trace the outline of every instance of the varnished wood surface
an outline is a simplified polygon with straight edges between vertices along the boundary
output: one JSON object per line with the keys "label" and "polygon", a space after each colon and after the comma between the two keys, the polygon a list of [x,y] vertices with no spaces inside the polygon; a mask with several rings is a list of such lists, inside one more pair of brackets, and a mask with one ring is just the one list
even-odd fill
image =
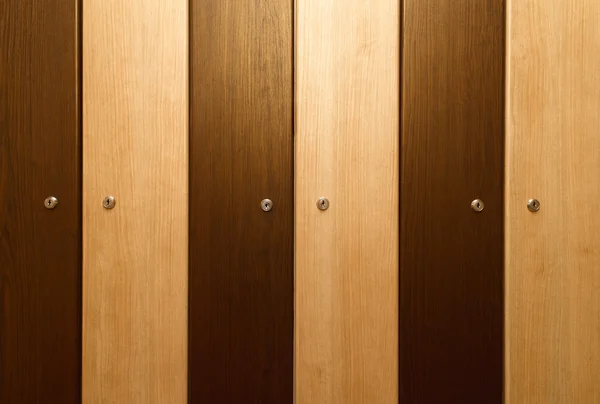
{"label": "varnished wood surface", "polygon": [[[295,399],[297,404],[333,403],[346,404],[396,404],[398,399],[398,275],[399,111],[399,2],[395,0],[366,1],[362,0],[333,1],[305,0],[296,2],[296,208],[295,377]],[[318,210],[315,203],[319,197],[327,197],[331,204],[327,211]]]}
{"label": "varnished wood surface", "polygon": [[[503,253],[504,85],[503,81],[505,9],[504,0],[405,0],[403,20],[402,132],[400,278],[400,402],[413,404],[448,403],[502,403],[503,347]],[[470,209],[471,200],[481,198],[485,205],[483,212],[476,213]]]}
{"label": "varnished wood surface", "polygon": [[[190,5],[191,21],[190,148],[190,400],[194,403],[238,403],[291,404],[293,399],[293,143],[293,36],[293,0],[256,1],[248,0],[191,0]],[[262,212],[260,204],[266,197],[275,203],[272,212]]]}
{"label": "varnished wood surface", "polygon": [[[33,1],[3,0],[0,4],[0,403],[13,404],[46,403],[78,403],[80,395],[81,320],[80,207],[80,150],[78,2],[74,0],[45,0]],[[54,210],[45,210],[44,199],[52,195],[59,199],[59,206]]]}
{"label": "varnished wood surface", "polygon": [[[560,1],[510,0],[508,12],[507,148],[506,239],[507,284],[506,341],[506,402],[510,404],[591,404],[600,402],[600,268],[600,5],[596,0]],[[529,198],[539,198],[541,208],[536,214],[529,212],[526,205]]]}
{"label": "varnished wood surface", "polygon": [[[188,144],[188,8],[186,0],[87,0],[83,9],[83,134],[83,403],[187,404],[187,372]],[[109,194],[117,198],[114,210],[104,210],[101,200]]]}

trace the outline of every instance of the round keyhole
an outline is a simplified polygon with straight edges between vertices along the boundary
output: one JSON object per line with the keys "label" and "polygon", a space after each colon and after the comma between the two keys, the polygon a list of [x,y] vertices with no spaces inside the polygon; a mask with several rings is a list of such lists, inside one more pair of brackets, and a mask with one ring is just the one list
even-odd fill
{"label": "round keyhole", "polygon": [[539,211],[540,207],[540,202],[536,199],[530,199],[527,204],[529,211],[534,212],[535,212]]}
{"label": "round keyhole", "polygon": [[103,207],[106,209],[112,209],[115,207],[116,201],[114,197],[112,196],[107,196],[106,198],[105,196],[103,203]]}
{"label": "round keyhole", "polygon": [[46,198],[44,203],[46,208],[50,210],[55,209],[58,204],[58,199],[52,196],[51,196],[47,198]]}
{"label": "round keyhole", "polygon": [[330,204],[329,200],[327,198],[323,197],[322,197],[318,199],[317,203],[317,207],[318,209],[323,211],[328,209]]}
{"label": "round keyhole", "polygon": [[273,206],[273,202],[269,199],[263,199],[261,202],[261,208],[264,212],[268,212],[272,210]]}
{"label": "round keyhole", "polygon": [[485,205],[484,204],[482,200],[478,199],[477,199],[473,201],[472,200],[471,207],[475,212],[479,212],[483,211]]}

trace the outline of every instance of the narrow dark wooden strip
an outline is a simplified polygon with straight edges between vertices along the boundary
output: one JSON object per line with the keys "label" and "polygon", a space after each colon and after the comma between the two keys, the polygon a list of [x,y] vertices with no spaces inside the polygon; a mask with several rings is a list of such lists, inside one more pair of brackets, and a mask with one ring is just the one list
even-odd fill
{"label": "narrow dark wooden strip", "polygon": [[[80,403],[81,302],[80,239],[81,231],[80,208],[80,171],[78,47],[78,0],[3,0],[0,4],[0,403]],[[52,195],[60,201],[54,211],[44,208],[44,199]]]}
{"label": "narrow dark wooden strip", "polygon": [[[189,339],[190,399],[192,403],[292,403],[293,397],[293,38],[293,0],[256,1],[252,0],[191,0],[190,5],[190,257],[190,298]],[[261,211],[261,199],[273,200],[273,211]]]}
{"label": "narrow dark wooden strip", "polygon": [[[400,325],[400,402],[410,404],[425,403],[501,403],[503,382],[503,208],[504,150],[504,52],[505,0],[404,0],[402,98]],[[484,211],[476,214],[469,205],[476,197],[485,201]]]}

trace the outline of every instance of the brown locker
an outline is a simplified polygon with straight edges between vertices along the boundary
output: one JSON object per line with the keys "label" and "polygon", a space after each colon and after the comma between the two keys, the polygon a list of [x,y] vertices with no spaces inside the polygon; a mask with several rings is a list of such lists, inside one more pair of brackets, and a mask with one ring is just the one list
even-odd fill
{"label": "brown locker", "polygon": [[79,2],[75,0],[40,0],[36,1],[4,0],[0,4],[0,402],[9,404],[32,403],[76,403],[80,401],[81,303],[81,266],[80,262],[81,212],[79,42]]}
{"label": "brown locker", "polygon": [[190,400],[194,403],[292,403],[293,373],[293,217],[293,0],[256,1],[250,0],[191,0],[190,5],[190,191],[189,316],[189,378]]}
{"label": "brown locker", "polygon": [[403,31],[400,239],[400,403],[503,403],[503,268],[504,106],[504,54],[505,0],[404,0]]}

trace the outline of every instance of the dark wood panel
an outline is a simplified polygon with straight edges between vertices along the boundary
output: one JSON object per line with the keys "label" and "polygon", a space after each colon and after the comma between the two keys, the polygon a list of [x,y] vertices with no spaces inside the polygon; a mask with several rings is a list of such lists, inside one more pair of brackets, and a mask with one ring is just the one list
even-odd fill
{"label": "dark wood panel", "polygon": [[[35,1],[3,0],[0,4],[0,402],[13,404],[26,403],[76,403],[80,401],[80,226],[80,202],[78,38],[78,4],[76,0],[39,0]],[[44,199],[51,195],[58,197],[59,203],[55,210],[45,210]]]}
{"label": "dark wood panel", "polygon": [[[190,4],[191,33],[190,44],[190,291],[189,345],[190,399],[192,403],[292,403],[293,397],[293,50],[293,0],[261,2],[250,0],[192,0]],[[262,212],[260,202],[267,197],[275,203],[272,212]]]}
{"label": "dark wood panel", "polygon": [[[505,5],[503,0],[404,0],[403,27],[401,196],[400,289],[400,403],[501,403],[503,380],[503,252],[504,108],[504,33]],[[471,210],[470,203],[476,198],[482,199],[486,207],[479,214]]]}

